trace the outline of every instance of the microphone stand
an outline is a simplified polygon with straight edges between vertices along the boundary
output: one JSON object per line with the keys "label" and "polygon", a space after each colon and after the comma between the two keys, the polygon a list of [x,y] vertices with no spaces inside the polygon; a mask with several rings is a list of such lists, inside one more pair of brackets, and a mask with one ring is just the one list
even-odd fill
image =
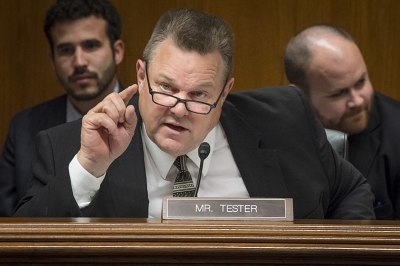
{"label": "microphone stand", "polygon": [[202,143],[201,143],[198,150],[198,154],[200,158],[200,166],[197,180],[196,185],[194,197],[197,197],[198,192],[202,175],[203,164],[205,159],[207,158],[210,152],[210,147],[209,143],[205,142],[204,142]]}
{"label": "microphone stand", "polygon": [[202,173],[203,163],[205,158],[201,158],[199,171],[197,180],[196,185],[194,197],[197,197],[198,192],[200,184],[201,176],[202,178]]}

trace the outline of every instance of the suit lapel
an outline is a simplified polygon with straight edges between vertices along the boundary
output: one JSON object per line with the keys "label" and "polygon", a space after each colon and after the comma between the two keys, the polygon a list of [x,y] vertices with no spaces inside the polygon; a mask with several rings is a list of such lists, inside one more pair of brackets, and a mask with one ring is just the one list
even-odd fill
{"label": "suit lapel", "polygon": [[288,191],[283,181],[283,177],[280,170],[278,158],[278,151],[264,147],[261,132],[251,127],[245,120],[237,109],[230,103],[225,101],[223,111],[221,117],[221,122],[228,140],[229,145],[236,163],[242,176],[244,182],[251,197],[289,197]]}

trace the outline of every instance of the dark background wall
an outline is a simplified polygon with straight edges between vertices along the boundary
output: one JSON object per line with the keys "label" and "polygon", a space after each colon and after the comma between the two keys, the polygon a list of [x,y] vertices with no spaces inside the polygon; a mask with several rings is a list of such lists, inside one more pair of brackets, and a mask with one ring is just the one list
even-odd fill
{"label": "dark background wall", "polygon": [[[293,34],[306,25],[323,22],[335,24],[344,28],[354,36],[364,54],[375,89],[400,100],[400,90],[396,87],[400,82],[400,58],[399,54],[400,40],[400,1],[396,0],[144,0],[112,0],[120,12],[123,20],[123,38],[126,44],[126,55],[123,63],[119,69],[119,78],[125,86],[136,81],[135,65],[136,59],[140,57],[144,46],[158,17],[168,9],[178,7],[191,7],[207,11],[220,16],[229,22],[235,31],[237,40],[235,70],[234,74],[236,79],[234,91],[266,86],[283,85],[287,84],[283,71],[283,53],[286,43]],[[0,0],[0,52],[0,146],[4,141],[10,119],[18,111],[64,93],[58,83],[47,55],[48,49],[42,29],[43,20],[46,10],[53,0]]]}

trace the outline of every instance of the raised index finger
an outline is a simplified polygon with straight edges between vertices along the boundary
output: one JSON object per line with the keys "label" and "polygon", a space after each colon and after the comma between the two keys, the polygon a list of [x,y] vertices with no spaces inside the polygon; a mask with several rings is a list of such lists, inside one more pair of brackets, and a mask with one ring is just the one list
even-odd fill
{"label": "raised index finger", "polygon": [[120,92],[119,94],[124,102],[126,106],[130,100],[137,91],[138,90],[138,86],[137,84],[133,84]]}

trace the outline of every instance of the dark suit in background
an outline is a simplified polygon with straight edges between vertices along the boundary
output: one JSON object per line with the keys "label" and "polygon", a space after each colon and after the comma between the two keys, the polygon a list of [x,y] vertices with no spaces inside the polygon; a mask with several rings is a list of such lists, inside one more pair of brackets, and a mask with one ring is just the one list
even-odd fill
{"label": "dark suit in background", "polygon": [[378,219],[400,219],[400,102],[397,101],[376,92],[374,98],[374,103],[367,129],[359,134],[349,136],[349,160],[367,179],[370,184],[375,195],[374,209]]}
{"label": "dark suit in background", "polygon": [[31,108],[25,110],[15,115],[10,124],[10,128],[5,142],[3,152],[0,159],[0,216],[8,216],[12,215],[17,202],[23,197],[29,188],[32,177],[31,164],[34,151],[34,139],[38,132],[64,123],[66,122],[66,113],[67,97],[64,95]]}
{"label": "dark suit in background", "polygon": [[[229,145],[246,187],[251,197],[292,197],[294,201],[294,218],[374,219],[374,215],[372,207],[373,197],[365,178],[350,164],[339,157],[332,149],[321,126],[314,116],[304,96],[299,90],[291,88],[278,88],[230,94],[224,104],[220,120],[226,134]],[[146,177],[144,166],[142,141],[140,132],[141,122],[140,116],[135,134],[127,150],[112,163],[97,194],[89,206],[80,210],[73,196],[68,168],[69,163],[79,149],[81,121],[72,122],[40,133],[38,137],[36,158],[33,169],[34,173],[33,187],[20,204],[16,216],[48,216],[52,217],[75,216],[102,217],[148,217],[148,201]],[[137,95],[133,103],[138,111]]]}

